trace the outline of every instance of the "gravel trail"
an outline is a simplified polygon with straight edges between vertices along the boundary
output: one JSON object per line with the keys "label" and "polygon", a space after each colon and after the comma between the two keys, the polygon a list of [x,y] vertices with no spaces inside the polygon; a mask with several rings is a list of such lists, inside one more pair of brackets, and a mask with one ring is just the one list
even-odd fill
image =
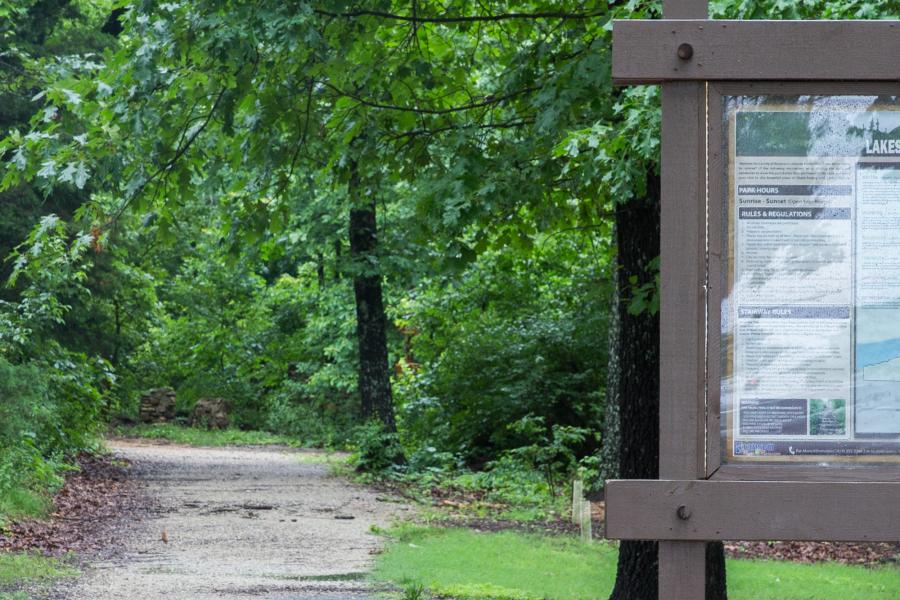
{"label": "gravel trail", "polygon": [[363,577],[379,547],[379,538],[369,532],[373,524],[383,527],[406,514],[410,507],[332,475],[322,453],[268,448],[200,448],[118,440],[110,445],[114,453],[133,462],[136,476],[143,481],[155,507],[151,514],[124,527],[120,550],[110,558],[89,566],[84,576],[60,596],[72,600],[206,600],[210,599],[323,600],[373,598],[375,592]]}

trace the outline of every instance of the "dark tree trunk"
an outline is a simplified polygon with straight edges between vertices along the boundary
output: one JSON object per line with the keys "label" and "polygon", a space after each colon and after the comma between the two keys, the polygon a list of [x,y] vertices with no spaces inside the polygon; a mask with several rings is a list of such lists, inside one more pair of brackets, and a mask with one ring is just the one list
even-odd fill
{"label": "dark tree trunk", "polygon": [[[628,312],[632,276],[641,284],[654,277],[647,266],[659,253],[659,205],[658,180],[653,180],[647,198],[636,199],[616,206],[617,270],[617,286],[621,301],[617,302],[619,331],[617,338],[618,381],[609,383],[617,386],[619,403],[619,474],[624,479],[658,479],[659,428],[659,316],[645,311],[635,315]],[[620,544],[617,574],[611,600],[658,600],[658,558],[656,542],[624,541]]]}
{"label": "dark tree trunk", "polygon": [[323,254],[320,252],[316,252],[316,267],[317,275],[318,289],[321,290],[325,288],[326,281],[325,270],[325,264]]}
{"label": "dark tree trunk", "polygon": [[620,330],[618,310],[619,302],[618,282],[614,279],[610,310],[607,343],[608,352],[605,396],[604,419],[601,437],[600,466],[600,476],[602,481],[620,478],[619,459],[619,433],[620,429],[619,418],[619,337]]}
{"label": "dark tree trunk", "polygon": [[[619,476],[624,479],[657,479],[659,472],[659,317],[646,311],[633,315],[627,311],[632,287],[631,278],[636,277],[639,285],[650,282],[654,275],[648,268],[649,262],[660,254],[659,178],[651,175],[648,179],[648,197],[617,205],[616,211],[617,267],[617,291],[619,295],[617,318],[619,328],[616,343],[619,360],[617,381],[609,381],[607,385],[616,385],[619,402]],[[616,582],[610,600],[659,600],[658,581],[658,547],[656,542],[624,541],[620,544]],[[726,600],[724,549],[721,542],[706,544],[706,600]]]}
{"label": "dark tree trunk", "polygon": [[722,542],[714,542],[706,544],[706,600],[727,600],[725,555],[724,552],[724,546]]}
{"label": "dark tree trunk", "polygon": [[387,431],[396,432],[396,427],[393,408],[386,335],[386,318],[383,300],[381,275],[377,265],[377,234],[376,205],[374,200],[363,199],[359,191],[359,177],[355,166],[352,170],[348,188],[351,204],[349,227],[349,235],[356,308],[359,361],[358,385],[363,416],[380,420]]}
{"label": "dark tree trunk", "polygon": [[341,239],[336,239],[334,242],[334,253],[335,251],[334,270],[333,277],[335,281],[340,281],[342,277],[343,264],[342,263],[342,243]]}
{"label": "dark tree trunk", "polygon": [[122,326],[120,306],[118,298],[114,297],[113,301],[114,311],[115,334],[114,345],[114,349],[111,360],[111,364],[115,367],[119,367],[119,360],[122,332]]}

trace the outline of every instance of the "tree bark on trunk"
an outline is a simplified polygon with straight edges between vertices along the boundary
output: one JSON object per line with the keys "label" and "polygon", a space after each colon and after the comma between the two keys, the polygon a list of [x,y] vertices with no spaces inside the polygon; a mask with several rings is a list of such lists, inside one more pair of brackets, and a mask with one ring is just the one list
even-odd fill
{"label": "tree bark on trunk", "polygon": [[602,481],[620,478],[619,459],[619,433],[620,429],[619,416],[619,337],[620,331],[618,310],[620,302],[617,276],[613,283],[613,289],[610,308],[607,337],[608,356],[607,362],[604,419],[601,437],[600,466],[600,476]]}
{"label": "tree bark on trunk", "polygon": [[[617,272],[618,310],[617,320],[620,328],[617,338],[618,381],[609,383],[616,386],[619,403],[619,473],[623,479],[658,479],[659,437],[659,315],[644,311],[635,315],[628,312],[633,276],[641,286],[653,277],[648,264],[659,255],[659,181],[650,181],[647,197],[616,205]],[[624,541],[620,544],[616,581],[610,600],[658,600],[658,555],[656,542],[638,541]]]}
{"label": "tree bark on trunk", "polygon": [[[617,316],[612,321],[620,327],[615,342],[618,357],[617,372],[610,375],[617,381],[608,381],[607,386],[616,386],[619,403],[619,476],[624,479],[657,479],[659,475],[659,315],[643,311],[637,315],[629,313],[628,308],[634,277],[638,286],[651,282],[654,275],[648,265],[660,253],[660,184],[658,176],[649,175],[647,197],[616,205],[617,273]],[[659,600],[658,579],[658,546],[656,542],[624,541],[620,544],[616,581],[610,600]],[[715,542],[706,545],[706,600],[727,600],[723,543]]]}
{"label": "tree bark on trunk", "polygon": [[322,252],[316,252],[316,264],[317,280],[318,288],[320,291],[324,289],[326,284],[325,268],[325,264],[324,257]]}
{"label": "tree bark on trunk", "polygon": [[120,305],[117,297],[113,297],[115,333],[114,349],[111,360],[111,364],[115,367],[119,367],[119,359],[121,343],[122,326]]}
{"label": "tree bark on trunk", "polygon": [[348,189],[351,206],[349,222],[349,236],[356,310],[359,357],[358,387],[361,400],[362,415],[366,418],[377,418],[388,432],[397,432],[393,407],[386,335],[386,318],[383,299],[381,275],[377,259],[377,226],[375,201],[362,198],[358,170],[355,163],[352,167]]}
{"label": "tree bark on trunk", "polygon": [[339,238],[334,241],[334,250],[335,254],[334,265],[334,270],[333,277],[334,281],[340,281],[342,278],[343,265],[342,250],[342,240]]}
{"label": "tree bark on trunk", "polygon": [[712,542],[706,544],[706,600],[727,600],[726,573],[724,546],[722,542]]}

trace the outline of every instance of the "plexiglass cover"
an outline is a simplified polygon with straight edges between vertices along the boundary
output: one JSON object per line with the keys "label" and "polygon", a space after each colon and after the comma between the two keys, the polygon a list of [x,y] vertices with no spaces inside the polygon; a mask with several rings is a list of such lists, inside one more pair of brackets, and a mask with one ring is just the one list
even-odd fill
{"label": "plexiglass cover", "polygon": [[900,459],[900,98],[838,95],[834,96],[724,96],[725,177],[724,300],[722,306],[721,405],[724,461],[849,461],[882,462]]}

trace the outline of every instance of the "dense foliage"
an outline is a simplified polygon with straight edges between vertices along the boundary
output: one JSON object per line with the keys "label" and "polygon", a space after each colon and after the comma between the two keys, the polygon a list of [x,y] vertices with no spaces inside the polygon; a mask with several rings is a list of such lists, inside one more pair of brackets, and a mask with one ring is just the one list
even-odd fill
{"label": "dense foliage", "polygon": [[[124,249],[103,256],[89,257],[97,239],[67,222],[90,200],[90,190],[64,186],[52,191],[24,183],[0,192],[0,254],[6,259],[0,266],[0,275],[8,283],[0,291],[0,508],[0,520],[10,514],[39,512],[46,505],[39,492],[58,485],[67,454],[96,447],[95,436],[115,408],[109,393],[115,379],[113,360],[127,345],[123,332],[110,326],[112,307],[129,283],[118,258],[125,255]],[[32,97],[41,91],[47,72],[62,67],[80,70],[114,40],[100,30],[108,11],[101,3],[81,6],[46,1],[29,3],[0,1],[0,133],[26,128],[35,109]]]}
{"label": "dense foliage", "polygon": [[[658,92],[653,88],[614,89],[609,76],[611,18],[658,17],[659,2],[551,1],[302,1],[142,0],[128,6],[112,0],[0,0],[0,152],[3,158],[0,206],[0,274],[9,283],[0,293],[0,497],[14,489],[51,486],[67,455],[90,447],[107,422],[135,420],[138,398],[148,387],[173,386],[182,419],[201,396],[230,399],[235,427],[276,431],[304,444],[358,447],[361,468],[417,474],[484,468],[505,475],[519,471],[553,492],[579,468],[595,474],[604,421],[608,327],[615,269],[614,206],[644,195],[658,162]],[[715,0],[714,15],[745,18],[874,18],[889,12],[891,2],[758,2]],[[641,284],[618,292],[633,312],[657,310],[653,272]]]}
{"label": "dense foliage", "polygon": [[[541,3],[487,7],[460,1],[448,14],[471,15],[472,24],[432,16],[423,23],[405,21],[403,4],[372,12],[332,3],[291,6],[282,3],[148,2],[115,14],[123,26],[114,50],[73,60],[27,58],[44,69],[31,123],[7,127],[5,189],[78,195],[77,212],[55,211],[45,226],[63,254],[70,245],[73,255],[50,297],[58,300],[54,332],[33,337],[106,366],[111,381],[94,385],[96,416],[84,430],[107,418],[134,418],[141,390],[164,385],[176,387],[182,416],[204,395],[231,399],[236,426],[287,433],[308,444],[357,444],[408,468],[480,467],[502,458],[533,466],[554,482],[597,451],[602,420],[606,327],[612,252],[609,203],[638,188],[655,151],[653,110],[626,121],[616,115],[656,102],[651,89],[609,94],[605,22],[614,14],[601,2],[557,3],[549,17]],[[360,319],[372,306],[361,303],[359,285],[368,278],[383,296],[392,384],[387,393],[400,427],[397,435],[364,425],[360,403]],[[32,236],[16,252],[17,269],[41,274],[44,243]],[[368,210],[377,229],[377,245],[354,249],[353,214]],[[614,172],[608,168],[630,149],[625,141],[637,142],[644,158]],[[14,14],[25,20],[38,12],[38,3]],[[419,5],[422,14],[444,14],[437,6]],[[508,12],[535,13],[528,18],[493,17]]]}

